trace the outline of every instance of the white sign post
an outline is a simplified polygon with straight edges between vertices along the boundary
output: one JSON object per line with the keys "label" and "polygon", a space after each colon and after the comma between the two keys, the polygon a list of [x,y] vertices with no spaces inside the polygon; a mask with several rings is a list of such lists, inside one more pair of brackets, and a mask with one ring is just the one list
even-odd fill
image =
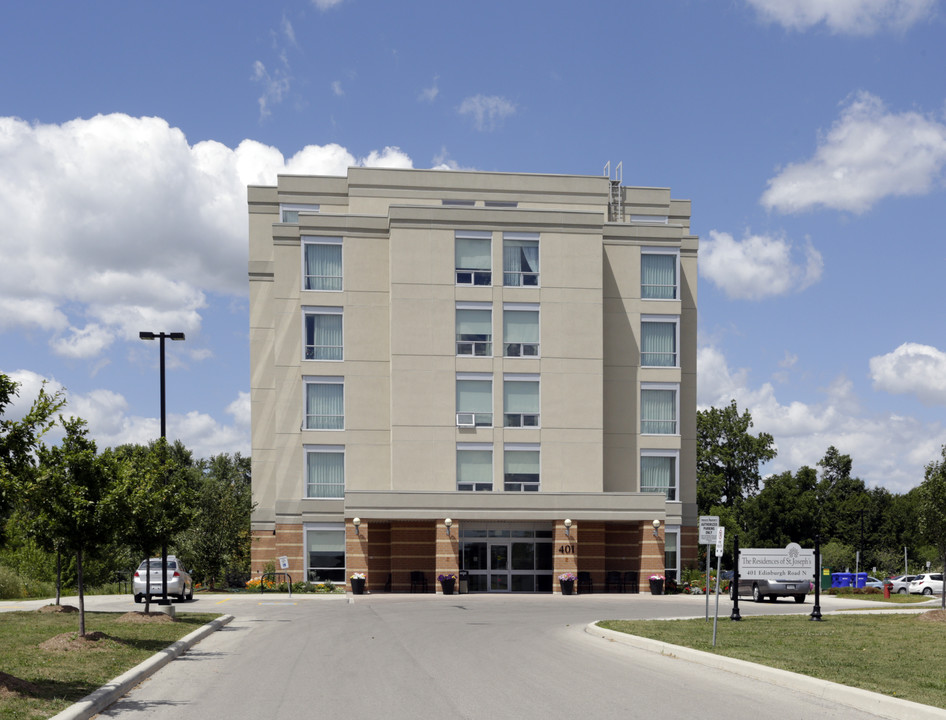
{"label": "white sign post", "polygon": [[715,555],[717,559],[717,575],[715,589],[716,600],[715,601],[714,627],[713,634],[713,646],[715,649],[716,643],[716,635],[718,619],[719,591],[719,586],[721,570],[721,560],[724,548],[724,544],[725,526],[718,527],[715,548]]}
{"label": "white sign post", "polygon": [[[716,540],[717,530],[719,526],[719,516],[699,516],[699,536],[698,543],[706,545],[712,545]],[[708,621],[708,607],[711,563],[709,549],[707,546],[706,555],[706,582],[704,587],[706,596],[705,605],[705,620]]]}

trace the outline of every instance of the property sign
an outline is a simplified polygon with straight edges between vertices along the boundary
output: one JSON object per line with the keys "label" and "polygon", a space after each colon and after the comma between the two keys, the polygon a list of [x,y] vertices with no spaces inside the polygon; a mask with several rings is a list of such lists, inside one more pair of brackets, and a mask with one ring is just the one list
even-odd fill
{"label": "property sign", "polygon": [[747,580],[753,578],[768,579],[790,579],[807,580],[815,577],[814,551],[803,549],[796,543],[791,543],[783,549],[740,549],[739,568],[740,577]]}
{"label": "property sign", "polygon": [[699,544],[715,544],[717,536],[717,530],[719,526],[719,516],[699,516]]}

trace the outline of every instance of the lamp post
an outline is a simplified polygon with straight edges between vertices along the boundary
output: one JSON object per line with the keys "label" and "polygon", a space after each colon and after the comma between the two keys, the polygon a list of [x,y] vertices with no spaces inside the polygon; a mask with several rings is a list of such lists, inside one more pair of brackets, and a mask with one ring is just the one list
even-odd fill
{"label": "lamp post", "polygon": [[[174,341],[185,341],[185,334],[181,332],[171,332],[173,333],[141,331],[138,337],[143,340],[150,340],[159,339],[160,364],[160,418],[161,438],[166,440],[166,411],[165,388],[165,340],[169,338]],[[162,560],[161,564],[162,572],[162,598],[159,604],[164,605],[170,605],[167,595],[167,546],[165,537],[162,541]]]}

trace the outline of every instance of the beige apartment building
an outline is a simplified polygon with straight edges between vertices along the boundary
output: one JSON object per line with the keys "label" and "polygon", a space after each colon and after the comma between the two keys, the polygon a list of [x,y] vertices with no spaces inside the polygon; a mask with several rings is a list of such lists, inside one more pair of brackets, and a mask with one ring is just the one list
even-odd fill
{"label": "beige apartment building", "polygon": [[348,582],[353,572],[366,573],[369,592],[440,591],[437,575],[462,573],[470,592],[559,592],[560,573],[580,573],[582,591],[626,590],[657,572],[673,578],[697,557],[696,432],[697,240],[690,232],[690,201],[672,199],[666,188],[627,187],[605,175],[595,176],[350,168],[347,177],[279,176],[276,186],[248,188],[253,494],[253,573],[282,558],[293,580]]}

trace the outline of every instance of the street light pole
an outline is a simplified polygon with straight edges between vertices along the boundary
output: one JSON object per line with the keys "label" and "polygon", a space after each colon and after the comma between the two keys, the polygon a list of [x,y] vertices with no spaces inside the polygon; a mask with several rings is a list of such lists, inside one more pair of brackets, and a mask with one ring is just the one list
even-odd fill
{"label": "street light pole", "polygon": [[[166,408],[165,385],[165,339],[169,338],[174,341],[181,341],[185,340],[184,332],[171,332],[173,333],[141,331],[138,337],[143,340],[150,340],[159,339],[159,351],[160,359],[159,363],[160,377],[160,422],[161,438],[166,440]],[[161,552],[162,584],[162,598],[159,604],[164,605],[170,605],[167,595],[167,540],[163,537]]]}

